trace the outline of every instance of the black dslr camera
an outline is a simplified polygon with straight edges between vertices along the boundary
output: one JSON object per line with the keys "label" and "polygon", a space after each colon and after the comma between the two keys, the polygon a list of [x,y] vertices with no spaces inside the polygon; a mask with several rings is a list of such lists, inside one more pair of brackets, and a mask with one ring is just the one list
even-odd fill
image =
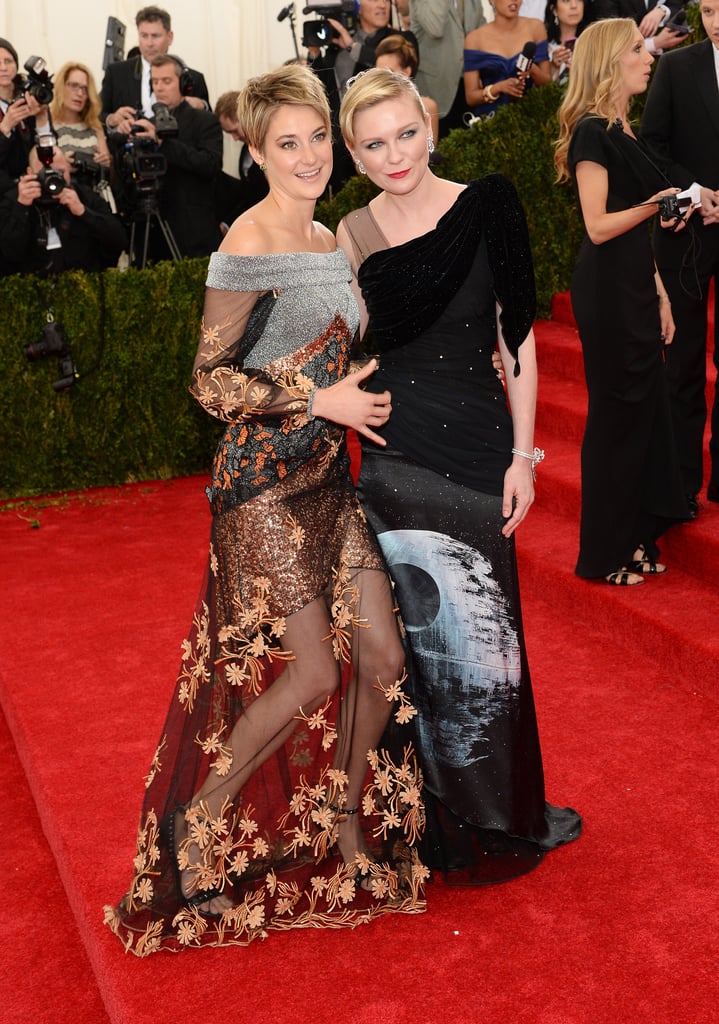
{"label": "black dslr camera", "polygon": [[72,152],[72,172],[80,178],[92,182],[98,181],[102,176],[102,166],[95,161],[94,153],[88,150],[77,149]]}
{"label": "black dslr camera", "polygon": [[302,45],[307,48],[322,47],[327,46],[332,40],[334,29],[327,19],[331,18],[340,22],[350,33],[355,25],[355,18],[356,6],[354,0],[325,0],[325,3],[309,4],[303,8],[303,14],[314,13],[320,17],[303,23]]}
{"label": "black dslr camera", "polygon": [[152,107],[154,115],[154,125],[156,134],[159,139],[163,139],[177,138],[179,129],[177,120],[171,114],[166,104],[155,102]]}
{"label": "black dslr camera", "polygon": [[68,390],[79,376],[74,361],[71,350],[64,338],[61,325],[54,320],[50,320],[43,327],[41,340],[23,347],[24,356],[28,361],[33,362],[51,355],[58,356],[60,377],[52,383],[53,389],[58,392]]}
{"label": "black dslr camera", "polygon": [[44,203],[53,202],[67,185],[63,173],[51,167],[54,155],[54,150],[57,140],[54,134],[48,132],[37,136],[36,147],[37,157],[43,165],[36,176],[41,186],[41,194],[37,202]]}
{"label": "black dslr camera", "polygon": [[28,75],[17,74],[14,79],[14,100],[29,94],[41,105],[47,105],[53,100],[54,90],[52,79],[52,75],[48,73],[45,60],[37,56],[30,56],[23,66]]}

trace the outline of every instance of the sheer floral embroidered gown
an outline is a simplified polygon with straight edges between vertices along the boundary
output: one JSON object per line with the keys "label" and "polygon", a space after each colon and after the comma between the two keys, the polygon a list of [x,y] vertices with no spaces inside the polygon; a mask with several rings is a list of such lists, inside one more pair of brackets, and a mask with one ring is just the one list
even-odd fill
{"label": "sheer floral embroidered gown", "polygon": [[390,911],[421,912],[426,871],[413,848],[423,826],[421,783],[411,744],[401,735],[414,712],[403,691],[403,653],[384,561],[356,497],[349,473],[343,428],[307,414],[311,388],[329,386],[346,374],[358,314],[348,284],[351,273],[343,252],[241,256],[217,253],[211,258],[201,338],[191,389],[204,408],[227,423],[216,452],[209,495],[213,517],[206,579],[186,641],[173,701],[147,778],[131,887],[117,908],[106,907],[106,920],[130,951],[138,955],[195,945],[246,944],[271,929],[351,926]]}

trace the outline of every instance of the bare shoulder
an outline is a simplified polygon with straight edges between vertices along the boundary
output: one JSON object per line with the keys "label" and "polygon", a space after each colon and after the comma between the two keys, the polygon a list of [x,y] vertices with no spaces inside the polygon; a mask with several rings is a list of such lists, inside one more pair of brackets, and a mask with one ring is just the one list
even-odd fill
{"label": "bare shoulder", "polygon": [[224,238],[219,248],[220,252],[238,255],[262,255],[272,250],[270,234],[266,225],[254,215],[255,207],[243,214],[234,221]]}
{"label": "bare shoulder", "polygon": [[321,251],[331,252],[335,250],[337,246],[335,235],[324,225],[314,220],[313,227],[315,237]]}
{"label": "bare shoulder", "polygon": [[486,26],[481,27],[473,30],[466,35],[464,45],[465,49],[481,49],[482,40],[484,39]]}
{"label": "bare shoulder", "polygon": [[546,27],[543,21],[535,18],[525,18],[518,20],[526,22],[527,31],[532,33],[531,34],[533,41],[539,42],[545,40],[547,37]]}
{"label": "bare shoulder", "polygon": [[466,187],[466,184],[444,179],[436,179],[441,185],[442,190],[449,200],[454,201],[461,192],[465,191]]}

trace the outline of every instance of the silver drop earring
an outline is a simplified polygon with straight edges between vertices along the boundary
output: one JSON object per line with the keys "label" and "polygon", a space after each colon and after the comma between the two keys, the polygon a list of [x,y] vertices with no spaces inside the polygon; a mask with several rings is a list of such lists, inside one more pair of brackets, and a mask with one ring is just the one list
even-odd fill
{"label": "silver drop earring", "polygon": [[358,172],[362,175],[366,175],[366,170],[364,166],[361,161],[357,160],[357,166]]}
{"label": "silver drop earring", "polygon": [[431,135],[427,137],[427,145],[429,154],[432,154],[435,149],[433,138]]}

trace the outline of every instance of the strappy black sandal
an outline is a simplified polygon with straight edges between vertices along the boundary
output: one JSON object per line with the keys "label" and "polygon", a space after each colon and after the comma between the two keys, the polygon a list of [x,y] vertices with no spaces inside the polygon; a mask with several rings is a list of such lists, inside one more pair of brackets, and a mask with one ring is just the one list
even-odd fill
{"label": "strappy black sandal", "polygon": [[641,557],[629,563],[627,568],[631,571],[641,575],[661,575],[667,572],[667,566],[657,562],[648,555],[644,546],[639,544],[638,549],[641,553]]}
{"label": "strappy black sandal", "polygon": [[182,873],[180,869],[177,855],[176,836],[176,816],[181,812],[184,816],[187,806],[179,805],[166,815],[162,822],[160,831],[164,838],[172,864],[176,893],[179,902],[191,908],[196,909],[201,916],[208,918],[219,918],[223,913],[202,908],[205,904],[210,905],[212,900],[223,895],[221,891],[215,887],[197,891],[189,895],[185,894],[182,884]]}
{"label": "strappy black sandal", "polygon": [[[371,875],[369,868],[364,869],[357,865],[353,880],[356,887],[361,889],[366,892],[372,892],[370,885]],[[351,809],[332,804],[329,804],[330,809],[336,813],[338,822],[347,817],[358,814],[359,806]],[[343,861],[346,867],[350,867],[356,864],[354,861],[346,862],[343,857]],[[362,855],[366,856],[368,861],[374,862],[372,857],[368,853]],[[337,843],[337,851],[342,855]]]}
{"label": "strappy black sandal", "polygon": [[644,580],[640,578],[635,579],[631,579],[632,576],[643,575],[633,570],[633,563],[628,566],[611,573],[604,577],[605,582],[611,585],[618,586],[635,586],[643,584]]}

